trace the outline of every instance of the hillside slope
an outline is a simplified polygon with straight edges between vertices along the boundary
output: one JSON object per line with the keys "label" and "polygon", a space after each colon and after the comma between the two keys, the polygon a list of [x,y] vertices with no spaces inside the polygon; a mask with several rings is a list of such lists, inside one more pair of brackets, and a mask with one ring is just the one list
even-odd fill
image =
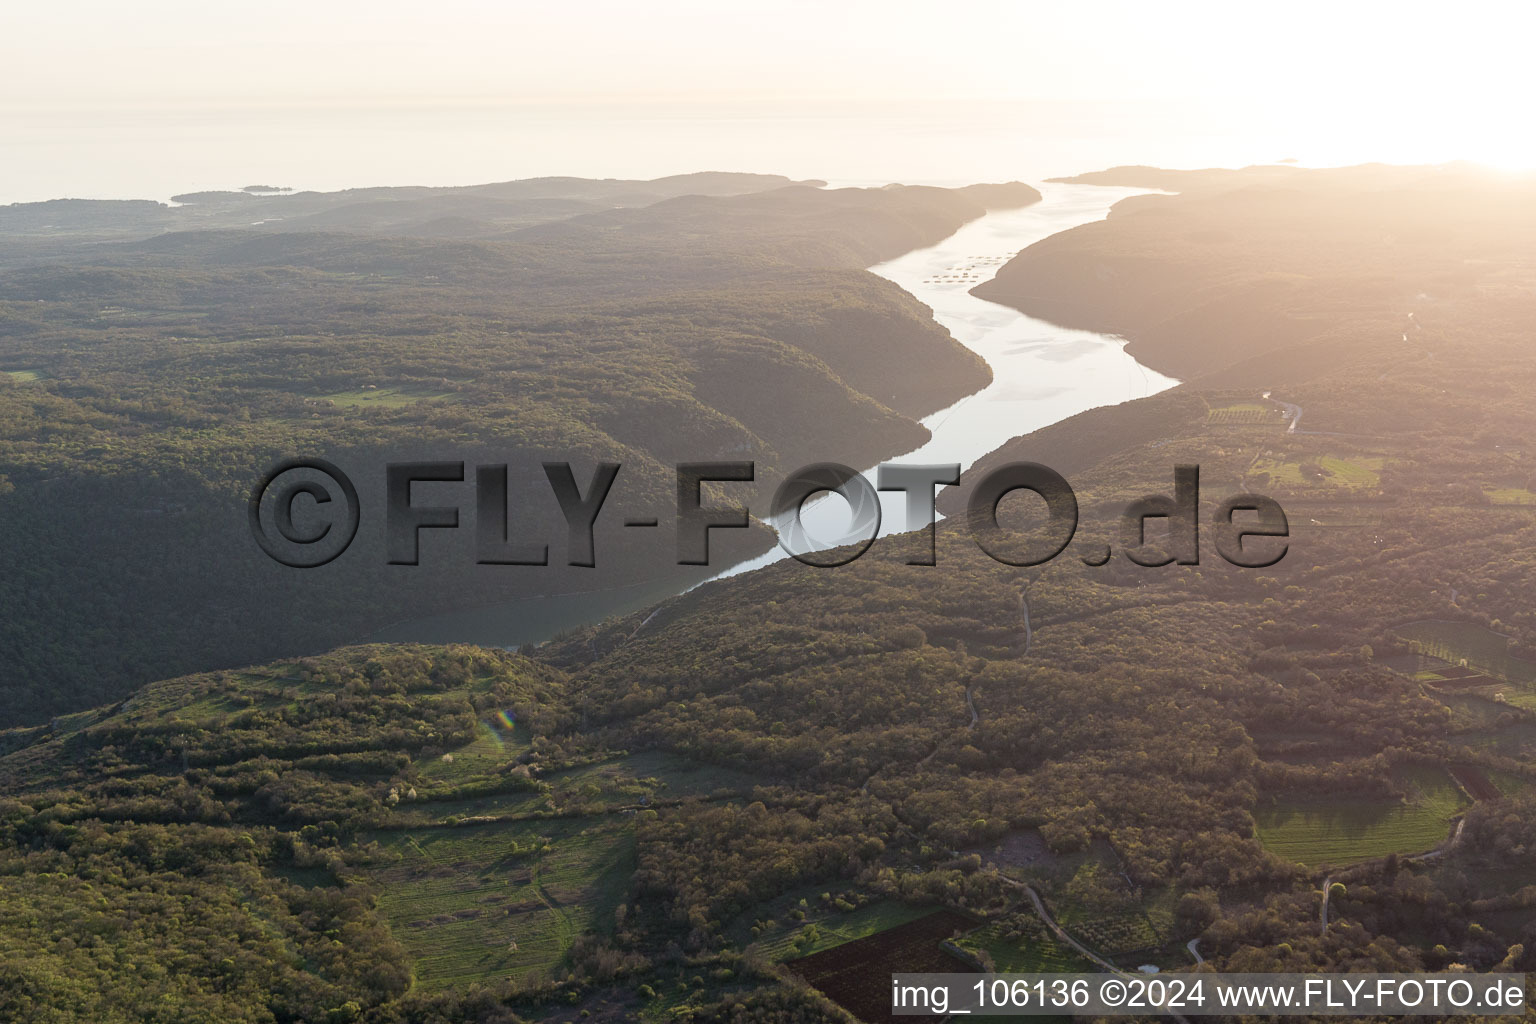
{"label": "hillside slope", "polygon": [[1530,180],[1459,164],[1436,168],[1359,167],[1314,172],[1290,168],[1155,173],[1133,167],[1079,177],[1073,181],[1183,189],[1180,196],[1141,196],[1118,204],[1108,219],[1053,236],[1026,249],[972,293],[1054,322],[1125,335],[1138,358],[1181,379],[1197,378],[1319,335],[1340,321],[1370,315],[1397,320],[1428,302],[1470,296],[1531,258],[1536,219]]}
{"label": "hillside slope", "polygon": [[[861,269],[870,262],[940,239],[996,202],[1027,203],[1038,195],[1021,185],[988,193],[919,189],[826,192],[802,187],[755,196],[674,200],[614,222],[638,227],[613,233],[600,218],[526,240],[474,241],[313,232],[187,231],[110,245],[85,245],[0,275],[0,491],[7,614],[0,637],[8,668],[4,722],[29,722],[113,696],[158,675],[320,649],[365,636],[394,620],[553,592],[607,588],[679,576],[671,537],[642,540],[616,526],[629,512],[673,521],[676,462],[755,459],[760,483],[812,459],[866,463],[922,443],[927,433],[916,419],[986,385],[990,371],[903,291]],[[475,566],[470,485],[452,492],[467,514],[455,534],[433,537],[419,569],[386,565],[382,513],[383,464],[413,459],[512,464],[511,520],[555,542],[566,532],[538,463],[573,460],[583,482],[599,460],[622,463],[596,571],[567,567],[559,546],[549,568]],[[293,456],[324,456],[355,478],[365,511],[357,545],[326,568],[303,574],[269,562],[250,539],[243,502],[268,465]],[[739,557],[767,543],[761,535],[736,538]]]}

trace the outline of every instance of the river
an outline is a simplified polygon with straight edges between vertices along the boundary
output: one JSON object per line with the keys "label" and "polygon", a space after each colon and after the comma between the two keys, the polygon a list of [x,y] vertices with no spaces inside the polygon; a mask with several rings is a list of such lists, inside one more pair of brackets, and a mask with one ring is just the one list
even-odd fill
{"label": "river", "polygon": [[[1089,409],[1145,397],[1179,383],[1139,363],[1126,352],[1123,338],[1057,326],[968,294],[1021,249],[1053,234],[1106,217],[1113,203],[1146,190],[1049,183],[1041,186],[1042,202],[1021,209],[992,213],[968,224],[938,244],[870,268],[872,272],[893,281],[932,308],[936,320],[989,363],[995,377],[989,386],[923,419],[932,436],[924,446],[886,461],[911,464],[959,464],[963,470],[1007,441]],[[523,600],[464,612],[453,612],[391,626],[370,639],[437,643],[455,641],[506,647],[547,639],[563,631],[641,608],[696,585],[672,580],[617,589]],[[803,521],[810,538],[834,544],[850,520],[847,502],[833,496],[807,503]],[[902,495],[883,492],[880,536],[906,530]],[[730,566],[713,578],[733,576],[790,557],[778,546],[762,555]]]}
{"label": "river", "polygon": [[[1144,366],[1127,353],[1122,338],[1057,326],[971,295],[969,290],[989,278],[1018,251],[1053,234],[1105,218],[1114,202],[1147,190],[1047,183],[1040,187],[1043,201],[1022,209],[992,213],[965,226],[942,242],[870,268],[871,272],[891,280],[929,306],[954,337],[984,358],[995,375],[991,385],[923,419],[932,439],[917,449],[887,461],[911,464],[959,464],[963,470],[1009,440],[1093,408],[1145,397],[1176,385],[1178,381]],[[838,497],[808,501],[801,522],[817,549],[855,540],[842,535],[851,520],[848,504]],[[904,497],[898,492],[883,492],[879,536],[906,531]],[[735,575],[790,556],[777,546],[761,556],[728,568],[718,578]],[[776,530],[785,525],[770,519]]]}

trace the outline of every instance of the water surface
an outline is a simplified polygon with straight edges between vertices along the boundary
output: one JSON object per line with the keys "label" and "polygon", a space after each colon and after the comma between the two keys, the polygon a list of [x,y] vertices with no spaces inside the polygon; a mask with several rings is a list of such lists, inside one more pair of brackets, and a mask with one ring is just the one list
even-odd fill
{"label": "water surface", "polygon": [[[1018,251],[1053,234],[1106,217],[1113,203],[1146,190],[1079,185],[1048,184],[1041,186],[1042,202],[1021,209],[994,213],[970,223],[940,243],[869,269],[896,283],[933,309],[936,320],[989,363],[995,377],[989,386],[921,420],[933,436],[922,447],[887,461],[906,464],[959,464],[963,470],[1012,439],[1093,408],[1146,397],[1179,383],[1141,364],[1126,352],[1123,338],[1053,325],[969,294],[970,289],[987,280]],[[802,519],[806,532],[824,548],[854,539],[843,536],[851,519],[848,504],[838,497],[807,502]],[[898,492],[883,492],[879,536],[907,531],[904,497]],[[723,571],[721,577],[764,566],[789,555],[780,547]],[[874,467],[862,467],[872,481]],[[769,520],[778,529],[786,524]]]}
{"label": "water surface", "polygon": [[[1115,201],[1146,190],[1076,185],[1043,185],[1043,202],[1021,209],[988,214],[937,244],[873,267],[871,271],[898,284],[933,309],[936,320],[990,364],[995,378],[987,387],[923,419],[932,436],[923,446],[886,461],[909,464],[959,464],[963,470],[1007,441],[1089,409],[1144,397],[1174,386],[1178,381],[1138,364],[1119,337],[1056,326],[970,295],[969,289],[992,277],[998,268],[1020,250],[1055,233],[1104,218]],[[610,616],[628,613],[694,587],[698,577],[575,594],[540,597],[392,625],[370,639],[435,643],[462,642],[508,647],[539,641]],[[836,496],[807,502],[803,521],[810,536],[831,547],[840,541],[850,519],[848,504]],[[882,494],[881,536],[906,531],[904,499],[897,491]],[[713,579],[739,574],[790,557],[780,546],[722,570]],[[874,467],[858,467],[873,479]]]}

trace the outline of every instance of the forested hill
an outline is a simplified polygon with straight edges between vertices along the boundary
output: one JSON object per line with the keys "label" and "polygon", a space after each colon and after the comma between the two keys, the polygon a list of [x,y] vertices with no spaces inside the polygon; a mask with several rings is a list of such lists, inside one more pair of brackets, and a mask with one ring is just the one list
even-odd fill
{"label": "forested hill", "polygon": [[[1369,166],[1322,171],[1264,167],[1247,171],[1156,172],[1132,167],[1084,176],[1107,183],[1180,186],[1179,196],[1144,196],[1118,204],[1109,220],[1068,232],[1028,248],[975,293],[1056,321],[1122,333],[1140,358],[1192,381],[1175,391],[1121,408],[1095,410],[1010,443],[984,460],[979,470],[1017,458],[1041,458],[1071,468],[1112,456],[1119,436],[1155,437],[1169,425],[1208,417],[1211,425],[1289,424],[1286,402],[1303,417],[1282,441],[1296,453],[1359,444],[1382,464],[1370,474],[1392,501],[1424,500],[1426,490],[1478,507],[1528,483],[1524,441],[1536,433],[1536,415],[1523,397],[1531,386],[1531,268],[1536,262],[1536,180],[1459,165],[1431,168]],[[1276,172],[1287,185],[1254,184]],[[1343,482],[1314,471],[1311,483]],[[1510,621],[1508,608],[1489,615]]]}
{"label": "forested hill", "polygon": [[0,206],[0,238],[38,243],[48,239],[80,240],[148,234],[162,231],[228,229],[272,231],[332,230],[431,237],[480,237],[574,215],[618,207],[644,206],[669,197],[685,195],[729,196],[790,185],[792,180],[778,175],[735,173],[696,173],[644,181],[550,177],[459,187],[370,187],[327,192],[264,189],[256,185],[240,191],[206,191],[176,195],[170,204],[144,200],[130,201],[65,199]]}
{"label": "forested hill", "polygon": [[[464,648],[366,647],[154,683],[125,700],[0,736],[0,891],[19,911],[0,920],[0,1017],[50,1019],[507,1023],[513,1021],[846,1022],[828,998],[883,998],[891,969],[1089,970],[1039,915],[1124,969],[1193,967],[1190,944],[1223,971],[1529,971],[1536,967],[1536,607],[1536,486],[1531,235],[1504,237],[1470,211],[1494,200],[1420,188],[1417,220],[1370,219],[1371,196],[1321,174],[1299,178],[1298,196],[1211,192],[1127,204],[1101,229],[1069,234],[1080,255],[1058,284],[1086,305],[1096,287],[1113,308],[1122,281],[1150,324],[1160,323],[1154,280],[1200,306],[1208,344],[1265,338],[1167,394],[1084,415],[1010,443],[993,458],[1032,458],[1068,472],[1082,511],[1077,537],[1049,565],[1013,569],[979,552],[960,516],[940,523],[936,566],[909,566],[898,538],[839,570],[786,563],[705,586],[520,655]],[[1174,464],[1201,466],[1200,564],[1144,568],[1125,559],[1118,513],[1134,497],[1171,491]],[[1244,491],[1273,496],[1289,515],[1288,554],[1272,567],[1240,570],[1215,555],[1209,517],[1222,498]],[[396,413],[322,411],[326,430],[438,430],[451,409],[424,400]],[[765,314],[757,295],[787,304],[813,272],[779,257],[738,280],[786,286],[737,298],[742,335]],[[28,392],[40,375],[0,391],[38,403],[81,402],[91,389]],[[1531,208],[1529,185],[1494,180],[1515,219]],[[1250,301],[1278,266],[1293,302]],[[817,270],[846,299],[863,274]],[[78,461],[117,457],[98,434]],[[1414,208],[1384,184],[1379,210]],[[1021,494],[1002,513],[1011,527],[1030,510]],[[1140,254],[1163,235],[1168,267]],[[373,339],[370,361],[408,358]],[[668,266],[648,240],[626,250]],[[686,348],[661,350],[675,367],[691,366]],[[700,304],[693,326],[719,325]]]}
{"label": "forested hill", "polygon": [[[1128,202],[1108,221],[1039,244],[984,294],[1028,286],[1026,312],[1057,308],[1080,324],[1102,306],[1148,355],[1204,352],[1209,373],[1155,398],[1092,411],[1009,443],[970,471],[972,480],[1004,461],[1037,460],[1069,474],[1083,519],[1068,550],[1047,565],[1019,570],[992,561],[970,540],[959,492],[947,495],[935,568],[908,566],[897,540],[836,571],[786,564],[711,585],[545,651],[573,674],[569,693],[604,734],[722,764],[847,788],[922,834],[932,864],[967,849],[1012,877],[1051,881],[1051,864],[1100,849],[1127,884],[1118,898],[1064,886],[1052,898],[1105,946],[1127,949],[1123,963],[1188,964],[1179,947],[1203,928],[1203,954],[1225,970],[1400,969],[1446,965],[1530,964],[1536,931],[1527,848],[1491,822],[1515,828],[1536,787],[1536,559],[1536,419],[1530,325],[1536,322],[1536,234],[1528,229],[1536,183],[1459,169],[1386,172],[1371,190],[1358,173],[1300,173],[1289,190],[1204,190]],[[1126,560],[1119,510],[1142,494],[1171,493],[1175,464],[1198,464],[1202,483],[1200,564],[1146,569]],[[1267,569],[1236,569],[1215,555],[1210,518],[1224,497],[1247,492],[1273,496],[1289,515],[1288,554]],[[1195,916],[1140,942],[1104,925],[1177,902]],[[1318,930],[1317,884],[1348,881],[1327,930]],[[1039,945],[1003,940],[987,947],[999,962],[1038,963]],[[965,906],[970,889],[957,881],[952,903]]]}
{"label": "forested hill", "polygon": [[937,242],[950,232],[957,217],[972,219],[985,209],[1009,209],[1039,202],[1041,193],[1026,184],[1016,182],[954,189],[893,185],[880,189],[817,189],[801,186],[761,192],[729,201],[703,196],[688,196],[641,208],[581,216],[522,231],[511,237],[521,240],[605,239],[606,245],[623,247],[673,244],[675,239],[695,233],[712,238],[738,237],[738,253],[759,258],[770,253],[802,264],[868,266],[911,250],[914,235]]}
{"label": "forested hill", "polygon": [[[577,228],[543,237],[472,240],[318,232],[180,231],[111,244],[82,244],[0,273],[0,495],[6,616],[1,628],[7,721],[31,721],[117,695],[167,672],[234,664],[356,640],[392,620],[531,594],[615,586],[677,573],[670,536],[649,545],[607,538],[598,570],[565,570],[562,544],[550,568],[474,567],[472,492],[458,490],[465,525],[412,570],[383,565],[382,463],[415,457],[513,464],[513,519],[558,541],[566,533],[537,465],[544,459],[573,460],[583,482],[597,460],[624,463],[605,522],[673,508],[675,463],[725,458],[757,460],[759,482],[809,460],[871,462],[922,443],[920,417],[986,384],[987,366],[933,322],[927,308],[862,266],[940,239],[993,204],[1032,202],[1034,191],[1018,186],[990,191],[909,189],[828,192],[801,186],[759,195],[674,200],[635,231]],[[251,542],[242,505],[255,480],[279,457],[327,457],[354,476],[370,514],[345,558],[307,574],[270,564]]]}
{"label": "forested hill", "polygon": [[[1428,304],[1475,296],[1490,287],[1500,296],[1510,291],[1507,276],[1536,250],[1536,188],[1531,179],[1467,165],[1391,167],[1369,165],[1327,171],[1277,167],[1182,172],[1130,167],[1081,176],[1072,181],[1178,189],[1179,196],[1142,196],[1121,202],[1108,219],[1053,236],[1027,248],[973,293],[1053,322],[1124,334],[1140,359],[1182,379],[1195,378],[1324,334],[1343,320],[1375,315],[1392,321]],[[1258,363],[1240,377],[1248,383],[1263,375]]]}

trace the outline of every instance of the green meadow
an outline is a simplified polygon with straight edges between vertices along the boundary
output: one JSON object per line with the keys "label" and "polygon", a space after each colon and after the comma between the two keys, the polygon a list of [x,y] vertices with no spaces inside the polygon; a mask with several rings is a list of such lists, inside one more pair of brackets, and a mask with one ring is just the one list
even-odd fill
{"label": "green meadow", "polygon": [[1007,926],[1000,924],[990,924],[958,939],[956,944],[961,948],[973,952],[985,952],[990,956],[998,973],[1039,973],[1086,971],[1090,966],[1079,954],[1049,938],[1040,936],[1009,937]]}
{"label": "green meadow", "polygon": [[1446,840],[1451,819],[1468,805],[1466,797],[1442,768],[1417,767],[1401,772],[1400,781],[1408,792],[1404,800],[1397,803],[1356,799],[1308,799],[1282,800],[1255,812],[1259,838],[1267,848],[1285,858],[1308,866],[1329,865],[1341,866],[1391,854],[1409,854],[1429,851]]}
{"label": "green meadow", "polygon": [[[773,926],[764,931],[756,943],[757,949],[771,960],[778,961],[804,956],[878,933],[933,912],[934,906],[915,906],[883,899],[844,913],[823,905],[820,909],[807,912],[804,921],[799,921],[787,916],[774,920]],[[813,896],[805,900],[808,906],[817,903]]]}
{"label": "green meadow", "polygon": [[400,408],[431,400],[443,400],[456,401],[458,397],[455,392],[408,386],[388,386],[373,388],[360,388],[326,394],[318,396],[321,400],[327,400],[338,406],[346,406],[366,408]]}
{"label": "green meadow", "polygon": [[1251,466],[1250,475],[1267,474],[1271,485],[1282,485],[1296,488],[1325,487],[1355,490],[1377,488],[1380,484],[1380,473],[1386,461],[1380,457],[1358,456],[1347,459],[1331,455],[1320,455],[1306,460],[1281,460],[1270,458],[1260,458]]}
{"label": "green meadow", "polygon": [[392,930],[413,956],[418,986],[434,990],[467,983],[547,977],[563,958],[576,937],[588,929],[609,930],[635,864],[632,821],[619,816],[596,819],[553,819],[383,833],[375,837],[384,849],[399,855],[399,862],[370,872],[370,881],[380,886],[379,906]]}

